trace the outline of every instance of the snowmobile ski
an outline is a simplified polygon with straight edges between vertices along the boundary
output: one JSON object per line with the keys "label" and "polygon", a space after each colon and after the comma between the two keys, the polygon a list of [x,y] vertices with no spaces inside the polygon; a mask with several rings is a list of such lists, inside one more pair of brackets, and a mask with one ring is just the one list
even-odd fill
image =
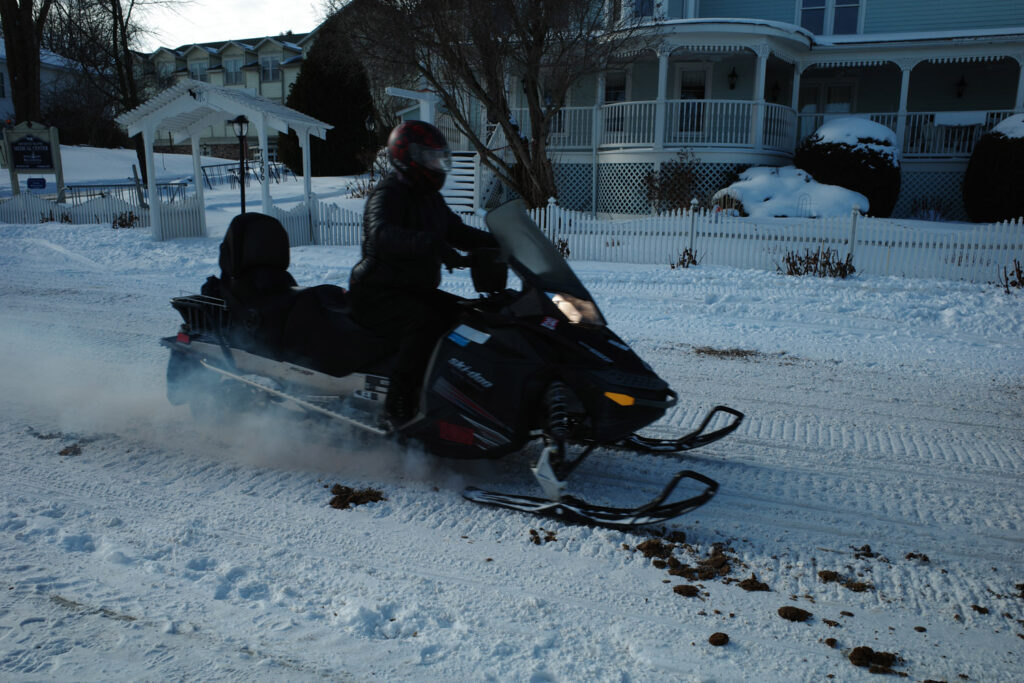
{"label": "snowmobile ski", "polygon": [[[699,507],[713,498],[718,488],[717,482],[694,471],[685,470],[676,474],[660,494],[645,505],[634,508],[619,508],[594,505],[568,495],[559,501],[529,496],[493,492],[471,487],[464,490],[463,495],[466,499],[480,503],[558,519],[572,523],[591,524],[615,529],[628,530],[637,526],[667,522]],[[705,485],[705,490],[696,496],[669,503],[665,502],[683,478],[695,479]]]}
{"label": "snowmobile ski", "polygon": [[[667,454],[683,452],[704,446],[720,439],[736,430],[744,418],[744,413],[720,404],[709,411],[697,429],[677,439],[660,439],[642,436],[635,433],[617,442],[606,447],[642,453],[655,454]],[[710,432],[704,432],[712,420],[721,412],[733,416],[733,420],[725,426]]]}

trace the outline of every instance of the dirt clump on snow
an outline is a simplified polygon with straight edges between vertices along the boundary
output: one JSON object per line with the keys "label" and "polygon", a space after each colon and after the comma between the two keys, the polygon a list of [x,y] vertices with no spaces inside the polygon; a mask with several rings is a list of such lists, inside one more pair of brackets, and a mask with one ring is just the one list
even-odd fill
{"label": "dirt clump on snow", "polygon": [[892,666],[901,660],[895,653],[878,651],[866,646],[861,646],[853,649],[850,653],[848,657],[851,663],[856,666],[869,668],[869,673],[884,674],[897,674],[906,677],[905,673],[893,671]]}
{"label": "dirt clump on snow", "polygon": [[352,506],[361,505],[367,503],[385,501],[386,499],[381,491],[373,488],[356,489],[338,484],[335,484],[331,489],[332,498],[329,503],[332,508],[339,509],[347,509]]}
{"label": "dirt clump on snow", "polygon": [[729,636],[722,632],[716,632],[710,636],[708,642],[712,645],[717,647],[726,645],[729,641]]}
{"label": "dirt clump on snow", "polygon": [[725,349],[718,349],[706,346],[700,346],[693,349],[696,354],[729,359],[744,359],[763,356],[759,351],[735,348]]}
{"label": "dirt clump on snow", "polygon": [[652,538],[637,545],[636,549],[640,551],[646,558],[650,558],[654,557],[664,559],[669,558],[672,554],[675,547],[672,543],[665,544],[662,539],[656,538]]}
{"label": "dirt clump on snow", "polygon": [[81,455],[82,451],[81,447],[78,443],[74,443],[60,450],[58,454],[61,456],[76,456]]}
{"label": "dirt clump on snow", "polygon": [[673,587],[673,591],[677,594],[686,597],[695,597],[699,595],[699,587],[694,585],[684,584],[680,584]]}
{"label": "dirt clump on snow", "polygon": [[739,587],[749,592],[762,591],[769,591],[770,589],[767,584],[762,582],[757,579],[756,575],[752,573],[750,577],[738,583]]}
{"label": "dirt clump on snow", "polygon": [[[868,582],[859,581],[845,577],[837,572],[832,570],[822,570],[818,572],[819,579],[825,583],[837,583],[854,592],[863,592],[874,589],[874,585]],[[864,546],[864,548],[869,548],[869,546]]]}
{"label": "dirt clump on snow", "polygon": [[804,622],[814,615],[807,611],[793,606],[783,606],[778,609],[779,616],[790,621],[799,622]]}
{"label": "dirt clump on snow", "polygon": [[535,529],[529,529],[529,534],[532,542],[536,545],[540,545],[548,542],[557,541],[557,537],[554,532],[547,530],[542,527],[539,531],[543,532],[543,536]]}

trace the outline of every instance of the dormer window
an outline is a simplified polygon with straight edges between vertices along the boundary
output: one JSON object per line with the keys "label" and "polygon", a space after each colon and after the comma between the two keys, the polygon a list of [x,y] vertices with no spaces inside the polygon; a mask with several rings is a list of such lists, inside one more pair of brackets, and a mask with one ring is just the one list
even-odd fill
{"label": "dormer window", "polygon": [[858,33],[860,0],[800,0],[800,26],[817,35],[837,35]]}
{"label": "dormer window", "polygon": [[242,58],[229,58],[222,60],[222,66],[224,70],[224,81],[225,85],[239,85],[244,84],[244,76],[241,70],[242,62]]}
{"label": "dormer window", "polygon": [[261,82],[275,81],[279,81],[281,76],[280,65],[281,60],[280,55],[267,55],[260,57],[261,77]]}
{"label": "dormer window", "polygon": [[209,81],[207,72],[209,67],[209,61],[190,61],[188,64],[189,75],[191,79],[205,82]]}

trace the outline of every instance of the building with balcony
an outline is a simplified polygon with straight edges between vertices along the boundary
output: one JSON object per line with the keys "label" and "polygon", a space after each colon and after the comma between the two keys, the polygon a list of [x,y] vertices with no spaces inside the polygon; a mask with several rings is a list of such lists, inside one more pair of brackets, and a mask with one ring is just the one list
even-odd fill
{"label": "building with balcony", "polygon": [[[157,85],[165,87],[185,78],[238,89],[248,94],[261,96],[277,103],[285,103],[291,86],[297,78],[305,56],[315,36],[314,32],[184,45],[176,48],[160,47],[148,56],[149,70],[154,74]],[[209,132],[201,138],[204,154],[236,159],[238,152],[238,141],[227,123],[212,126]],[[155,149],[165,151],[173,146],[168,141],[157,141]],[[268,153],[274,161],[276,141],[271,141]]]}
{"label": "building with balcony", "polygon": [[[894,215],[910,216],[923,207],[939,208],[947,219],[965,219],[959,187],[976,139],[1008,115],[1024,112],[1024,2],[977,0],[968,4],[947,0],[606,0],[605,8],[613,16],[643,19],[655,45],[573,88],[549,140],[562,207],[606,213],[646,213],[651,211],[643,179],[686,148],[699,159],[699,195],[709,197],[740,168],[756,165],[778,166],[790,163],[797,144],[831,116],[865,116],[894,130],[902,155],[901,194]],[[477,189],[478,203],[485,190]]]}

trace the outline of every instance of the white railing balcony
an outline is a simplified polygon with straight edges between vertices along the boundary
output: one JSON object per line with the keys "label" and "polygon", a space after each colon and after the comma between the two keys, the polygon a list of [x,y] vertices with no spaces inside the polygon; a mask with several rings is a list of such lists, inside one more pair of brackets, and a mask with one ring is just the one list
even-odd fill
{"label": "white railing balcony", "polygon": [[[797,123],[794,111],[782,105],[732,100],[678,100],[665,102],[664,127],[658,135],[658,102],[652,101],[617,102],[594,107],[565,107],[556,114],[549,133],[548,146],[553,149],[568,150],[592,149],[596,133],[598,148],[714,147],[754,148],[759,143],[762,148],[792,153],[796,141]],[[530,136],[529,118],[525,109],[513,111],[523,136]],[[760,136],[754,125],[755,119],[761,123]]]}
{"label": "white railing balcony", "polygon": [[[1015,113],[1011,110],[987,111],[933,112],[918,112],[905,114],[901,155],[907,158],[965,158],[970,156],[978,139],[1001,121]],[[899,134],[901,114],[894,112],[878,113],[864,113],[800,114],[798,126],[799,141],[809,136],[828,119],[844,116],[852,116],[866,118],[886,126]]]}

